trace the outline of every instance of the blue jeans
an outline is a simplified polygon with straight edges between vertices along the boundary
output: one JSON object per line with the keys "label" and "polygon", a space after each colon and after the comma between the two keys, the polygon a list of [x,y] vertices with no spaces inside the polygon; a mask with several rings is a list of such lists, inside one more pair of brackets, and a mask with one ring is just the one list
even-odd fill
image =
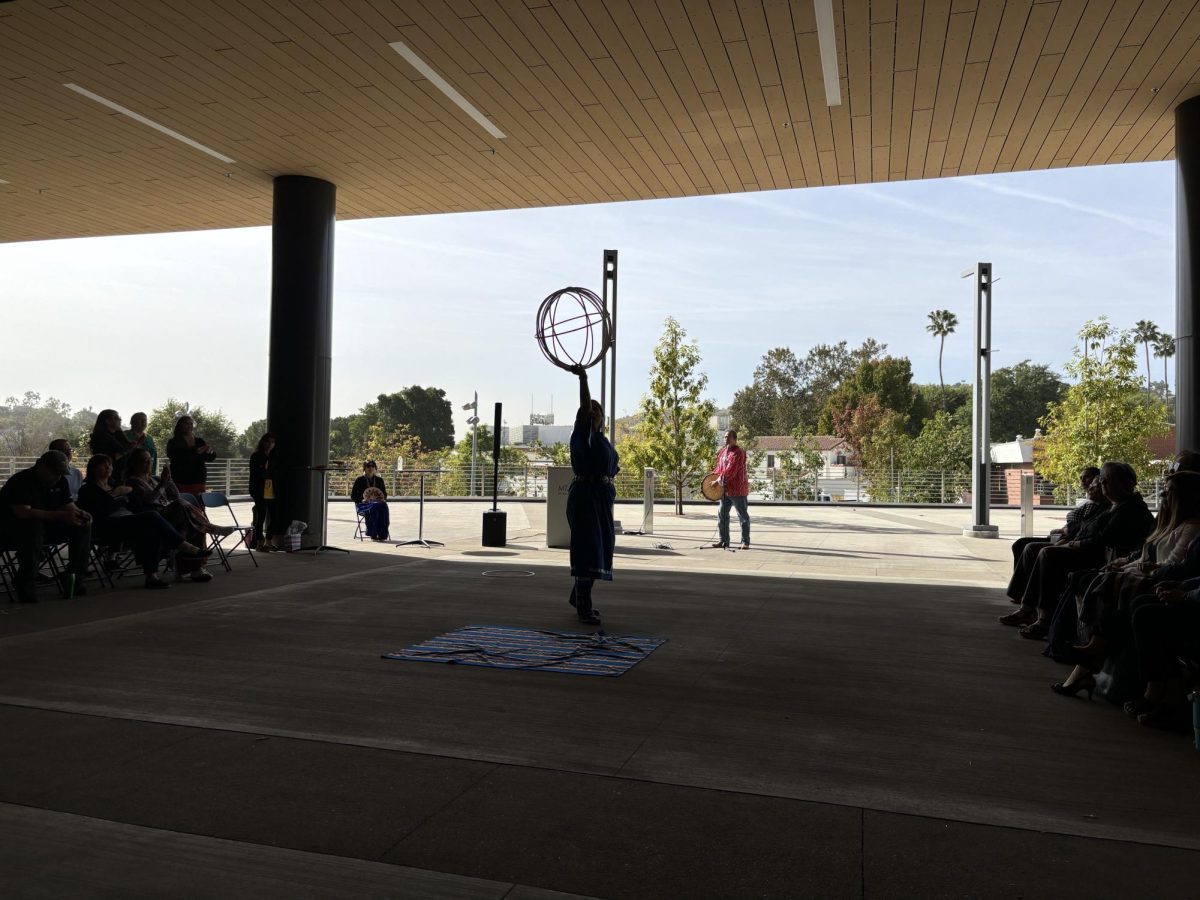
{"label": "blue jeans", "polygon": [[750,521],[747,508],[747,496],[733,496],[723,495],[720,501],[718,513],[719,539],[721,543],[726,545],[730,543],[729,515],[731,506],[736,509],[741,529],[741,543],[748,545],[750,540]]}

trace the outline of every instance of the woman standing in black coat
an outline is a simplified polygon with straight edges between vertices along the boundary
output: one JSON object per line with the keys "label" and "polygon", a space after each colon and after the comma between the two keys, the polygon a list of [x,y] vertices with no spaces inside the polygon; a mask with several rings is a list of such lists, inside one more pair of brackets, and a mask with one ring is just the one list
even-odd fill
{"label": "woman standing in black coat", "polygon": [[249,493],[254,501],[252,525],[256,549],[266,552],[282,549],[275,544],[275,537],[283,532],[279,512],[279,479],[272,456],[276,442],[274,434],[266,433],[260,439],[249,463]]}
{"label": "woman standing in black coat", "polygon": [[206,464],[214,460],[216,455],[205,441],[194,433],[195,423],[191,417],[185,415],[176,422],[173,436],[167,443],[167,452],[175,484],[181,493],[201,494],[207,491],[207,473]]}

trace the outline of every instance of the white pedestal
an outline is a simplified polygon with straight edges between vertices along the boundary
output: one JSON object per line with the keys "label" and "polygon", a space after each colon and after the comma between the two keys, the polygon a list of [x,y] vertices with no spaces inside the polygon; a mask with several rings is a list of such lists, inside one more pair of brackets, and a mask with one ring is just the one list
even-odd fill
{"label": "white pedestal", "polygon": [[999,531],[998,526],[992,525],[971,525],[963,528],[963,536],[986,539],[999,537]]}
{"label": "white pedestal", "polygon": [[548,471],[547,505],[546,516],[546,539],[547,547],[569,549],[571,534],[566,514],[568,492],[574,476],[573,470],[569,467],[550,467]]}

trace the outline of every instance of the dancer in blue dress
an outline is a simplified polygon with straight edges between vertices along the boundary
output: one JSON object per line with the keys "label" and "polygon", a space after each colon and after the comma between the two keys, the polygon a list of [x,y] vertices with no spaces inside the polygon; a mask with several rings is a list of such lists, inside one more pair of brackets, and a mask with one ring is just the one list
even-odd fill
{"label": "dancer in blue dress", "polygon": [[592,588],[596,579],[611,581],[615,539],[613,510],[615,495],[613,480],[619,470],[619,456],[603,432],[603,410],[601,404],[591,398],[585,369],[578,365],[567,369],[580,378],[580,404],[570,442],[570,456],[574,477],[567,499],[567,517],[571,532],[570,562],[575,584],[569,601],[576,608],[579,620],[587,624],[600,624],[600,613],[592,605]]}

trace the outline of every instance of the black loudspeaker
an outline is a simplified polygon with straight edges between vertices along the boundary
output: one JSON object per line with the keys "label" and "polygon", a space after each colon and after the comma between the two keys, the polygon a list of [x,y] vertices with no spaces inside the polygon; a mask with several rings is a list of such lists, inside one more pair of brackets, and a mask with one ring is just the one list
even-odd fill
{"label": "black loudspeaker", "polygon": [[500,456],[502,417],[502,403],[496,402],[495,407],[493,438],[493,509],[483,513],[483,522],[482,545],[488,547],[504,547],[506,543],[506,512],[498,511],[498,473]]}
{"label": "black loudspeaker", "polygon": [[490,510],[483,513],[482,545],[486,547],[506,547],[506,511]]}

